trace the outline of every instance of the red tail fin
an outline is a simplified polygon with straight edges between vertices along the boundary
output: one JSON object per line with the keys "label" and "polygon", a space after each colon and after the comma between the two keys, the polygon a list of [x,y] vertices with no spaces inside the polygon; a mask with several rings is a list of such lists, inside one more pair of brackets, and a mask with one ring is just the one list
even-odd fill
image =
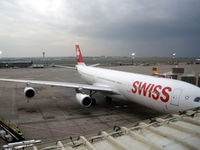
{"label": "red tail fin", "polygon": [[80,48],[78,44],[76,44],[76,49],[77,63],[80,64],[84,64],[84,63],[80,49]]}

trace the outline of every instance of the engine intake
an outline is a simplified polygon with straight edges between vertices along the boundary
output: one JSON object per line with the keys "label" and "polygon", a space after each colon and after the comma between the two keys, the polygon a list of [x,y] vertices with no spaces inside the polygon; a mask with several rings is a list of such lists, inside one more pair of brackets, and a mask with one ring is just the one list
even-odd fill
{"label": "engine intake", "polygon": [[93,102],[92,98],[88,95],[87,94],[77,93],[76,95],[76,99],[82,106],[86,107],[90,107],[91,106]]}
{"label": "engine intake", "polygon": [[33,98],[35,95],[35,89],[31,87],[25,87],[24,89],[24,93],[27,98]]}

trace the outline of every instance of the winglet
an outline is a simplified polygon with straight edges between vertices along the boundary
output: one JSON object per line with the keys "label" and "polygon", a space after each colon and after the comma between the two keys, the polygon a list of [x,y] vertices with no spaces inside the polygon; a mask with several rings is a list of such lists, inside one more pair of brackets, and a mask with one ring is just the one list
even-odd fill
{"label": "winglet", "polygon": [[76,46],[76,51],[77,63],[80,64],[84,64],[84,62],[82,56],[81,51],[78,43],[76,43],[76,44],[75,48]]}

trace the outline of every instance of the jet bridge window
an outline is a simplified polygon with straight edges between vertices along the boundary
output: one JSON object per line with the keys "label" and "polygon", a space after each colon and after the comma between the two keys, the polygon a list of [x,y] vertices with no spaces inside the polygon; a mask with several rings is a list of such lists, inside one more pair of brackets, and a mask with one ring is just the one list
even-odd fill
{"label": "jet bridge window", "polygon": [[200,102],[200,97],[196,97],[194,100],[194,102]]}

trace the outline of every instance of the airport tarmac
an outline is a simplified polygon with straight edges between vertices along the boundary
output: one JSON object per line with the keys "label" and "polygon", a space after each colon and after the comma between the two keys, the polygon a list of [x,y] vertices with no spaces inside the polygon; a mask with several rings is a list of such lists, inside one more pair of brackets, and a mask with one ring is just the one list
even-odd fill
{"label": "airport tarmac", "polygon": [[[112,104],[107,104],[105,101],[103,96],[98,94],[95,97],[97,101],[97,105],[95,107],[85,108],[79,105],[75,98],[75,90],[67,88],[36,85],[30,85],[35,88],[37,93],[35,97],[27,102],[23,92],[24,88],[27,85],[20,83],[16,83],[0,82],[0,115],[18,124],[20,129],[23,133],[26,140],[32,139],[41,140],[44,142],[58,140],[70,137],[77,137],[81,135],[96,134],[100,131],[105,130],[112,129],[115,125],[122,126],[161,115],[157,112],[131,102],[114,99],[113,100]],[[11,78],[28,79],[39,80],[60,81],[82,83],[86,83],[80,77],[76,71],[62,68],[56,68],[34,69],[0,69],[0,78]],[[113,69],[146,74],[152,74],[151,66],[120,66],[116,67],[108,67]],[[200,72],[200,65],[187,65],[181,67],[184,67],[186,73],[196,72]],[[173,66],[159,66],[159,72],[165,72],[170,71]]]}

